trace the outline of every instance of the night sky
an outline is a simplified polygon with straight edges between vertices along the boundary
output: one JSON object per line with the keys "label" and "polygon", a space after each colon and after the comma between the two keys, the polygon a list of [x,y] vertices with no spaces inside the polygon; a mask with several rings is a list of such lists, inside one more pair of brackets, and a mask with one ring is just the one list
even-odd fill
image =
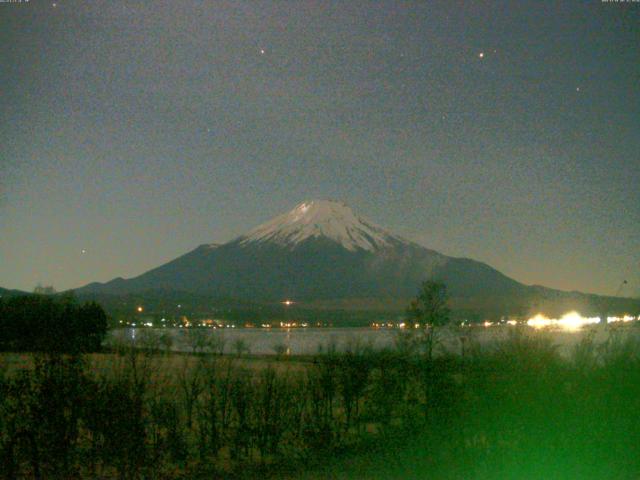
{"label": "night sky", "polygon": [[116,277],[137,275],[205,243],[225,242],[302,201],[315,198],[343,200],[359,214],[399,234],[441,252],[484,261],[520,282],[613,295],[627,278],[622,295],[640,295],[640,3],[562,2],[347,2],[75,1],[6,3],[0,5],[0,287],[31,290],[39,282],[61,290]]}

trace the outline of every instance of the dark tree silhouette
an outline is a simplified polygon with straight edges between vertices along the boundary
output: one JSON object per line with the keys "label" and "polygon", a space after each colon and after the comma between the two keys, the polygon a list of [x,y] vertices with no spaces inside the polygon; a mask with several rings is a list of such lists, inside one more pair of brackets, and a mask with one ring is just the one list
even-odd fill
{"label": "dark tree silhouette", "polygon": [[429,280],[423,282],[416,298],[412,300],[407,310],[407,314],[412,332],[415,323],[420,327],[419,331],[420,335],[414,340],[422,346],[427,357],[431,360],[433,353],[433,349],[437,342],[437,328],[447,325],[451,319],[450,310],[448,306],[448,295],[446,285],[437,281]]}
{"label": "dark tree silhouette", "polygon": [[437,281],[429,280],[422,283],[419,293],[411,303],[408,309],[409,316],[414,322],[424,326],[438,327],[448,324],[450,320],[450,310],[448,306],[448,295],[446,285]]}
{"label": "dark tree silhouette", "polygon": [[72,353],[95,351],[99,349],[107,329],[107,317],[101,306],[93,302],[79,305],[72,295],[55,296],[34,294],[8,298],[0,307],[0,350],[29,351]]}

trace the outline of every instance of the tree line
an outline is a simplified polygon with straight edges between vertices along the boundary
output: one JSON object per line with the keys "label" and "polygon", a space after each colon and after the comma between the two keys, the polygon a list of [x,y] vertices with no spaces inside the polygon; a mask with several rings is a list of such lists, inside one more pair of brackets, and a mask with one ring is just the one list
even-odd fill
{"label": "tree line", "polygon": [[31,294],[4,299],[0,298],[0,350],[5,351],[38,352],[62,352],[66,353],[99,351],[107,330],[107,317],[101,306],[93,302],[79,304],[73,295],[63,295],[59,296],[38,294]]}

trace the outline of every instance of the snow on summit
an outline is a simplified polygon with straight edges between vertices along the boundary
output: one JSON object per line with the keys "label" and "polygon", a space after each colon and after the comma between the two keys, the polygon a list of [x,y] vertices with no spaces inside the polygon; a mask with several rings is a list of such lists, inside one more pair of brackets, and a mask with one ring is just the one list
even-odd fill
{"label": "snow on summit", "polygon": [[343,203],[323,200],[315,200],[302,203],[289,212],[278,216],[252,230],[240,239],[242,243],[270,241],[285,246],[294,246],[310,238],[324,237],[335,241],[349,250],[354,251],[360,249],[371,251],[403,241],[387,232],[381,228],[355,215],[351,209]]}

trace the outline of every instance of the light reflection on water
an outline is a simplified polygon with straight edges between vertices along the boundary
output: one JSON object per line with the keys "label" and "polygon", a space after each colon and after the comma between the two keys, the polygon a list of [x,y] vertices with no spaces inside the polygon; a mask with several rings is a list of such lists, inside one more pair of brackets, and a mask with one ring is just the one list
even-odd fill
{"label": "light reflection on water", "polygon": [[[344,351],[353,345],[368,346],[377,349],[392,347],[398,334],[398,329],[376,329],[368,328],[312,328],[278,329],[197,329],[199,335],[224,340],[224,353],[234,353],[237,342],[242,341],[247,345],[251,354],[275,354],[278,347],[284,346],[285,354],[302,355],[316,354],[321,349],[333,348],[337,351]],[[623,336],[633,335],[640,338],[640,329],[633,325],[623,328],[614,328],[601,324],[575,330],[571,329],[536,329],[529,327],[520,327],[526,335],[547,336],[558,348],[561,354],[570,354],[575,346],[591,331],[596,345],[606,342],[614,330]],[[497,325],[487,328],[480,326],[466,327],[462,329],[441,329],[439,334],[444,348],[450,353],[461,353],[463,340],[467,345],[471,342],[484,346],[506,339],[515,327],[507,325]],[[145,330],[156,336],[169,333],[173,339],[172,349],[176,351],[192,351],[188,336],[193,329],[165,328],[147,328],[143,330],[132,328],[124,328],[110,332],[108,342],[128,340],[138,344],[144,341]]]}

